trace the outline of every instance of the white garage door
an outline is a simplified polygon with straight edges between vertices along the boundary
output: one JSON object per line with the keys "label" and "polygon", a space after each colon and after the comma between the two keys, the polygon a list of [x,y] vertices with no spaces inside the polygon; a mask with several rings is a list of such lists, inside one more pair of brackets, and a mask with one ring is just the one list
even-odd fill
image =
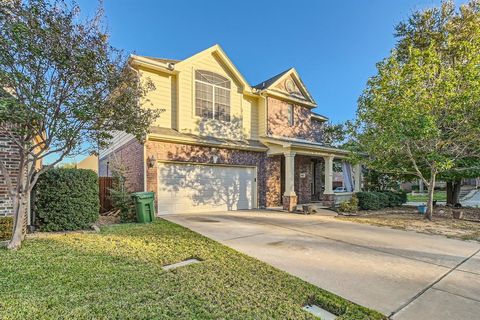
{"label": "white garage door", "polygon": [[219,211],[246,209],[251,209],[255,207],[256,182],[255,181],[255,168],[251,167],[245,167],[168,163],[160,163],[158,174],[158,214],[177,213],[189,213]]}

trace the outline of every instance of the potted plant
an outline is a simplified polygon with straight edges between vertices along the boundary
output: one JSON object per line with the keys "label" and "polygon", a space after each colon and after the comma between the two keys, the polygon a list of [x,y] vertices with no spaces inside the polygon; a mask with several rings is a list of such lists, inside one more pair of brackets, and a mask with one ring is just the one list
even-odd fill
{"label": "potted plant", "polygon": [[419,206],[418,204],[417,209],[420,214],[425,214],[427,211],[427,206],[424,204],[420,205]]}

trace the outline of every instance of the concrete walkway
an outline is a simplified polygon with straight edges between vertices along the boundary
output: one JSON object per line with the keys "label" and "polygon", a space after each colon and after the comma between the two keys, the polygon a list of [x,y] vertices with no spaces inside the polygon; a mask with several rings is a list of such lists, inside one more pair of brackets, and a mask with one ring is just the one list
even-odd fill
{"label": "concrete walkway", "polygon": [[470,207],[480,207],[480,190],[473,190],[471,195],[466,199],[462,200],[461,203],[463,206]]}
{"label": "concrete walkway", "polygon": [[316,215],[309,216],[265,211],[237,211],[211,214],[168,215],[163,218],[182,225],[244,253],[254,257],[359,304],[375,309],[395,319],[449,319],[478,319],[480,312],[480,244],[411,232],[340,221],[332,217]]}

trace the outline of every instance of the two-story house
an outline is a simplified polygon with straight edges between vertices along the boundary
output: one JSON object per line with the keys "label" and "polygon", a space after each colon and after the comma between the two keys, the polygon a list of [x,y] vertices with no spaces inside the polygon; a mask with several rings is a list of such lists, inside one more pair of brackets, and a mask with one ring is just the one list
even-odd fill
{"label": "two-story house", "polygon": [[[246,209],[283,206],[287,210],[292,210],[298,204],[319,200],[331,205],[335,196],[332,189],[333,163],[334,158],[346,158],[346,151],[326,146],[322,142],[322,130],[327,118],[311,111],[317,106],[295,69],[289,69],[255,86],[251,86],[237,69],[218,44],[181,61],[132,55],[129,63],[143,77],[149,77],[157,88],[148,94],[149,106],[166,110],[154,123],[143,144],[125,133],[117,134],[108,148],[99,153],[99,176],[109,175],[114,165],[122,164],[126,171],[126,186],[131,191],[155,191],[158,214]],[[359,191],[360,171],[357,167],[355,189]]]}

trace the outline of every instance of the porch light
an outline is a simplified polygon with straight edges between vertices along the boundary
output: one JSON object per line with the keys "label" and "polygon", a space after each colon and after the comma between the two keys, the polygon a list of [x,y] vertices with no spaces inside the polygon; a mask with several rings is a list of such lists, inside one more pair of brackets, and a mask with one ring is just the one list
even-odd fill
{"label": "porch light", "polygon": [[157,161],[155,157],[153,155],[147,158],[147,163],[149,168],[153,168],[155,165]]}

